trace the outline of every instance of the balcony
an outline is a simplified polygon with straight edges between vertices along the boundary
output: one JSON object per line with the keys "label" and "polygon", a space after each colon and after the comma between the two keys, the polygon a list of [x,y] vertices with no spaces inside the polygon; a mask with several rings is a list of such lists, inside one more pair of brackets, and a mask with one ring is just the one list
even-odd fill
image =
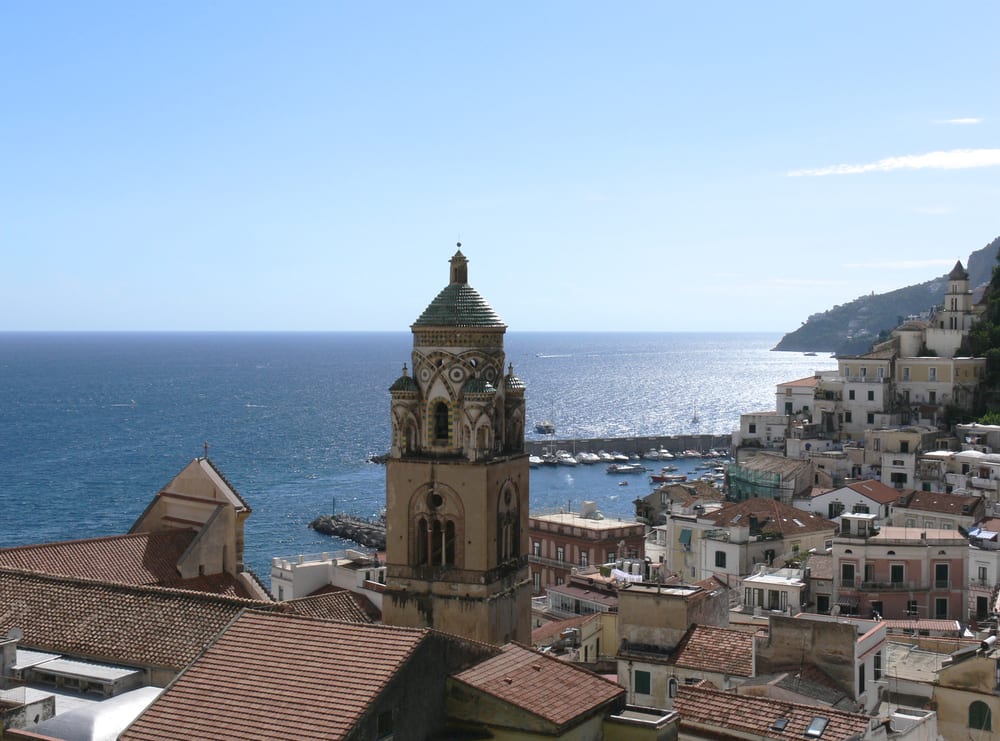
{"label": "balcony", "polygon": [[970,476],[968,480],[969,484],[972,488],[996,492],[998,488],[997,485],[997,480],[972,476]]}

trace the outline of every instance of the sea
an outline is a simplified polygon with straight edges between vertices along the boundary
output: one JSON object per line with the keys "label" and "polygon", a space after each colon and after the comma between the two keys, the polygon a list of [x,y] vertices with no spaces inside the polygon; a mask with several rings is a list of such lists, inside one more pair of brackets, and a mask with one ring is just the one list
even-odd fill
{"label": "sea", "polygon": [[[207,454],[253,509],[246,527],[246,563],[268,585],[272,558],[341,550],[354,544],[314,532],[308,526],[318,515],[341,512],[363,517],[377,517],[385,502],[385,467],[370,459],[389,450],[389,388],[410,358],[412,335],[408,332],[354,333],[0,333],[0,547],[127,533],[154,495],[194,458]],[[771,351],[781,337],[771,333],[507,333],[505,341],[507,360],[526,385],[528,438],[542,439],[532,427],[545,419],[556,426],[555,439],[730,433],[738,427],[740,413],[775,409],[775,385],[837,367],[831,356]],[[633,500],[651,490],[646,476],[610,476],[603,465],[532,469],[530,483],[531,512],[541,514],[593,500],[606,517],[633,518]],[[682,472],[694,472],[694,459],[674,462]]]}

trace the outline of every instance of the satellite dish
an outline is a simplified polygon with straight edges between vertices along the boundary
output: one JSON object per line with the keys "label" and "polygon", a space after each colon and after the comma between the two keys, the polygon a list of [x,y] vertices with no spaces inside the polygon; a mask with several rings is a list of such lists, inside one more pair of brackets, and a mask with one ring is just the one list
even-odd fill
{"label": "satellite dish", "polygon": [[24,638],[24,633],[22,629],[16,626],[12,627],[5,638],[10,640],[19,641]]}

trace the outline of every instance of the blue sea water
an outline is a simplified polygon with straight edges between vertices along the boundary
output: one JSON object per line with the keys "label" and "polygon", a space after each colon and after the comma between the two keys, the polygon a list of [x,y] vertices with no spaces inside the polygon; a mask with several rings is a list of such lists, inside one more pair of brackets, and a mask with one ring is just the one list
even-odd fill
{"label": "blue sea water", "polygon": [[[246,531],[246,562],[268,583],[270,557],[334,550],[348,545],[307,528],[314,516],[337,509],[362,516],[375,515],[385,501],[385,467],[368,462],[371,455],[386,452],[389,439],[389,387],[409,358],[412,340],[409,332],[379,333],[0,333],[0,547],[122,533],[131,526],[156,492],[208,445],[208,454],[253,509]],[[834,358],[770,351],[781,336],[751,333],[507,333],[507,358],[526,385],[529,425],[547,418],[557,424],[557,438],[732,432],[741,413],[775,408],[775,384],[836,367]],[[633,498],[649,490],[645,477],[631,477],[626,488],[600,466],[532,470],[531,511],[550,510],[592,498],[607,515],[631,517]]]}

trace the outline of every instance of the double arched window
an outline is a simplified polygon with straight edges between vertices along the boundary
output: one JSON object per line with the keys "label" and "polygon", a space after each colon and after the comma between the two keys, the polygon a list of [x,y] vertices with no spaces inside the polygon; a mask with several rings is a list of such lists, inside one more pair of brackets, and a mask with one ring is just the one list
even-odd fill
{"label": "double arched window", "polygon": [[419,489],[411,500],[410,510],[411,520],[411,540],[410,557],[412,565],[424,567],[443,567],[456,566],[461,568],[463,562],[462,535],[463,509],[459,498],[449,487],[440,483],[430,483]]}
{"label": "double arched window", "polygon": [[497,524],[497,562],[501,563],[520,556],[520,520],[519,503],[516,489],[512,483],[507,482],[502,490],[498,501]]}

